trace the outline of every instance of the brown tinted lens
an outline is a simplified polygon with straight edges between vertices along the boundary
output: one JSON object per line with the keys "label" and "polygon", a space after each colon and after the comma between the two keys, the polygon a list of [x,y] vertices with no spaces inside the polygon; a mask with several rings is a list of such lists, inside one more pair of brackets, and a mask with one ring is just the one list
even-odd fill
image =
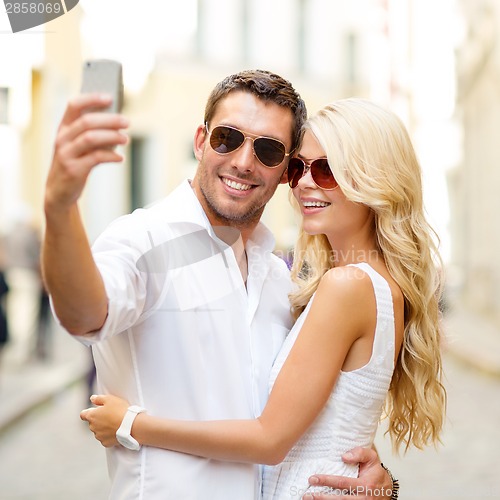
{"label": "brown tinted lens", "polygon": [[313,180],[320,188],[327,189],[333,189],[338,185],[329,166],[327,159],[323,158],[314,160],[311,164],[311,173]]}
{"label": "brown tinted lens", "polygon": [[291,188],[295,188],[303,174],[305,165],[303,161],[298,158],[293,158],[289,160],[288,169],[288,182]]}
{"label": "brown tinted lens", "polygon": [[212,131],[210,135],[210,144],[214,151],[220,154],[226,154],[234,151],[241,146],[245,139],[243,133],[238,130],[222,126],[217,126]]}
{"label": "brown tinted lens", "polygon": [[255,153],[260,162],[266,166],[270,167],[274,167],[280,164],[283,160],[285,156],[285,148],[284,144],[277,140],[269,138],[262,137],[254,140],[253,144]]}

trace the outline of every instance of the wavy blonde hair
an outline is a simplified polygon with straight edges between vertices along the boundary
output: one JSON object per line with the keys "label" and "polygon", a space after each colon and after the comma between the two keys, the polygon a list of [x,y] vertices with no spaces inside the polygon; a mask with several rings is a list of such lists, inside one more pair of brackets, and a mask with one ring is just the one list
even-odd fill
{"label": "wavy blonde hair", "polygon": [[[395,452],[403,445],[405,453],[411,445],[421,449],[430,443],[437,444],[444,421],[446,405],[446,392],[442,382],[441,342],[442,336],[438,303],[442,292],[442,264],[437,247],[439,239],[427,221],[424,211],[422,189],[421,169],[406,128],[396,115],[367,100],[350,98],[337,101],[325,107],[307,121],[304,127],[312,132],[325,152],[334,175],[345,196],[350,200],[370,207],[374,215],[374,225],[379,250],[391,275],[400,287],[404,297],[404,338],[391,383],[385,409],[389,422],[388,429]],[[325,235],[308,235],[301,229],[294,253],[292,278],[299,286],[290,297],[295,318],[302,311],[316,289],[323,274],[334,265],[334,254]]]}

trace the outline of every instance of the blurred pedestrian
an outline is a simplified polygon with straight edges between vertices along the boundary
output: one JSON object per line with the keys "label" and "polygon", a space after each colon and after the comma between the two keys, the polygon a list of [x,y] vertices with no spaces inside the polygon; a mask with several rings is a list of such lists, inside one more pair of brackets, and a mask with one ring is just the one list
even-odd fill
{"label": "blurred pedestrian", "polygon": [[12,343],[9,347],[9,356],[21,364],[31,360],[36,354],[36,350],[38,326],[38,316],[40,304],[40,291],[42,287],[40,268],[40,231],[35,221],[31,210],[27,205],[21,204],[16,210],[10,226],[5,234],[6,270],[7,281],[10,285],[9,306],[9,322],[11,339]]}
{"label": "blurred pedestrian", "polygon": [[[3,245],[3,241],[0,240],[0,357],[4,347],[7,343],[9,339],[9,333],[7,315],[7,308],[6,304],[7,300],[7,295],[9,291],[9,287],[7,282],[4,270],[5,266],[5,258]],[[1,357],[0,360],[1,363]]]}
{"label": "blurred pedestrian", "polygon": [[9,337],[8,328],[6,306],[6,299],[9,288],[7,283],[5,279],[5,275],[4,271],[0,268],[0,353],[4,346],[7,342]]}
{"label": "blurred pedestrian", "polygon": [[50,309],[50,301],[48,293],[42,281],[41,280],[38,299],[38,310],[36,323],[35,342],[35,357],[39,360],[46,361],[50,359],[53,353],[52,344],[52,323],[53,319]]}

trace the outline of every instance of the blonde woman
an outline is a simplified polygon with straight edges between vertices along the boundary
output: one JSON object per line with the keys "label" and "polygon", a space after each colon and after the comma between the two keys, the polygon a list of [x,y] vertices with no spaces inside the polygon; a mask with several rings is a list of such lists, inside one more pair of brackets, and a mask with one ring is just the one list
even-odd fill
{"label": "blonde woman", "polygon": [[[301,498],[303,494],[320,495],[326,491],[308,484],[310,474],[321,473],[357,477],[358,467],[343,463],[341,455],[356,446],[371,446],[384,408],[389,420],[389,432],[396,450],[438,443],[445,413],[446,393],[442,384],[441,337],[438,303],[440,292],[440,263],[432,231],[424,215],[420,168],[406,128],[395,115],[364,99],[346,99],[329,104],[306,122],[301,146],[288,165],[288,181],[303,218],[291,273],[297,287],[290,300],[297,320],[276,360],[270,382],[270,398],[261,416],[254,420],[233,420],[200,422],[168,420],[141,412],[134,421],[131,434],[141,444],[222,460],[264,463],[263,498],[272,499]],[[130,403],[113,396],[94,396],[91,401],[99,407],[81,413],[104,446],[118,445],[115,434]],[[386,498],[398,497],[390,491]]]}

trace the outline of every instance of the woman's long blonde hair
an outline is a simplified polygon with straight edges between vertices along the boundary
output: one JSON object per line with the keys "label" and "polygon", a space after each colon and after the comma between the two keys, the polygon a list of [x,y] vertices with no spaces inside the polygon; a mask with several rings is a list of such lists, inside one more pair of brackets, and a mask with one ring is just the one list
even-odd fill
{"label": "woman's long blonde hair", "polygon": [[[345,196],[351,201],[366,204],[373,212],[377,243],[389,272],[402,290],[405,304],[405,326],[403,343],[393,376],[386,404],[386,412],[389,419],[388,430],[395,450],[413,445],[420,449],[431,443],[437,444],[445,417],[446,392],[442,384],[441,333],[439,302],[442,289],[442,264],[437,248],[438,238],[426,219],[423,203],[421,170],[409,136],[404,125],[396,115],[367,100],[350,98],[337,101],[325,107],[307,121],[304,127],[312,132],[325,152],[334,175]],[[294,254],[292,278],[298,285],[298,290],[291,295],[292,308],[296,318],[310,299],[324,273],[333,266],[334,258],[332,249],[325,235],[309,235],[301,230]]]}

